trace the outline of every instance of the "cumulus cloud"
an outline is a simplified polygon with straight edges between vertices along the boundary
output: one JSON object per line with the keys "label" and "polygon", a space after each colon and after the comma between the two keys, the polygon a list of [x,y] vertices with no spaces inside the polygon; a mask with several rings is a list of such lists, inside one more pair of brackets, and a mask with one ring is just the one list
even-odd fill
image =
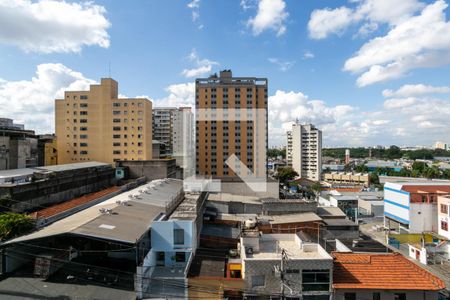
{"label": "cumulus cloud", "polygon": [[371,84],[401,77],[406,74],[409,70],[417,68],[441,66],[450,62],[450,22],[446,21],[445,9],[449,6],[442,0],[439,0],[434,3],[429,5],[424,8],[420,15],[412,17],[397,25],[390,30],[385,36],[375,38],[364,44],[356,54],[345,62],[344,70],[354,73],[362,73],[357,81],[358,86],[365,86]]}
{"label": "cumulus cloud", "polygon": [[311,15],[308,25],[309,36],[314,39],[322,39],[326,38],[329,34],[340,34],[354,21],[352,15],[353,11],[345,6],[339,8],[333,9],[327,8],[314,10]]}
{"label": "cumulus cloud", "polygon": [[417,96],[435,94],[450,94],[450,87],[445,86],[437,87],[429,85],[419,84],[407,84],[394,91],[394,90],[387,89],[383,90],[383,97],[404,97]]}
{"label": "cumulus cloud", "polygon": [[36,1],[24,0],[10,1],[0,1],[0,43],[16,46],[27,52],[49,53],[60,52],[80,52],[83,46],[89,46],[96,45],[104,48],[108,48],[110,44],[109,37],[107,30],[110,26],[110,22],[106,19],[106,11],[104,7],[93,3],[94,2],[72,3],[63,1],[45,0]]}
{"label": "cumulus cloud", "polygon": [[386,23],[392,26],[401,22],[413,15],[417,11],[423,7],[423,4],[416,0],[355,0],[350,2],[355,3],[356,7],[350,7],[344,6],[332,9],[332,8],[317,9],[312,12],[308,24],[309,36],[314,39],[322,39],[327,37],[331,34],[342,34],[350,25],[363,22],[359,30],[359,35],[365,36],[369,33],[374,31],[378,28],[378,24]]}
{"label": "cumulus cloud", "polygon": [[278,66],[279,70],[284,72],[288,70],[295,65],[295,61],[283,61],[277,58],[268,58],[268,60],[269,62]]}
{"label": "cumulus cloud", "polygon": [[191,82],[187,83],[173,84],[167,87],[166,91],[170,94],[164,98],[153,100],[153,107],[175,107],[186,106],[195,107],[195,83]]}
{"label": "cumulus cloud", "polygon": [[213,65],[219,65],[219,63],[208,59],[200,59],[195,49],[193,49],[189,55],[188,57],[189,61],[193,63],[196,66],[190,69],[184,69],[181,74],[187,78],[198,77],[206,74],[211,73]]}
{"label": "cumulus cloud", "polygon": [[[428,89],[426,94],[420,89],[422,94],[418,93],[414,96],[405,97],[403,91],[407,91],[409,96],[410,89],[401,87],[392,93],[396,98],[386,95],[381,109],[365,111],[351,105],[330,105],[322,100],[313,100],[301,92],[276,91],[274,95],[269,97],[269,141],[271,145],[286,145],[286,131],[291,129],[292,124],[297,118],[300,123],[312,123],[323,131],[323,145],[328,146],[353,146],[388,145],[431,145],[437,140],[450,140],[450,98],[446,95],[442,98],[436,98],[427,92],[432,91],[444,94],[445,88],[439,87],[429,88],[430,86],[424,85]],[[401,92],[395,95],[397,91]]]}
{"label": "cumulus cloud", "polygon": [[276,32],[277,36],[283,35],[286,31],[286,27],[285,23],[289,15],[286,11],[286,3],[282,0],[259,0],[258,6],[257,13],[255,17],[251,18],[247,21],[247,25],[252,28],[253,35],[257,36],[258,35],[267,30],[272,30]]}
{"label": "cumulus cloud", "polygon": [[28,80],[14,81],[0,80],[0,97],[1,117],[8,117],[25,124],[26,128],[35,130],[39,133],[48,133],[54,132],[54,100],[58,98],[63,98],[65,90],[84,90],[89,88],[89,85],[96,82],[85,77],[81,73],[74,71],[67,67],[61,64],[39,64],[35,76]]}

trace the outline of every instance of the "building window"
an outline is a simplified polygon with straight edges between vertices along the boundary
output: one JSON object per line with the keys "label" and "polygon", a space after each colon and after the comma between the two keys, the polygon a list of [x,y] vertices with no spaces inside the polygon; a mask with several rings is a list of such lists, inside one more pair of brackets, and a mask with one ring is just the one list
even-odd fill
{"label": "building window", "polygon": [[394,300],[406,300],[406,293],[395,293],[394,296]]}
{"label": "building window", "polygon": [[330,280],[330,271],[326,269],[322,270],[303,270],[302,273],[302,290],[305,291],[327,291],[329,290]]}
{"label": "building window", "polygon": [[121,146],[121,143],[118,143],[116,142],[112,144],[114,145],[112,146],[116,147]]}
{"label": "building window", "polygon": [[80,135],[80,139],[87,139],[88,137],[88,135],[82,135],[84,134]]}
{"label": "building window", "polygon": [[80,147],[86,147],[89,145],[86,143],[80,143]]}
{"label": "building window", "polygon": [[186,260],[186,253],[184,252],[176,252],[175,255],[175,262],[185,262]]}
{"label": "building window", "polygon": [[344,293],[344,300],[356,300],[356,293]]}
{"label": "building window", "polygon": [[113,115],[119,115],[122,113],[119,111],[113,111]]}
{"label": "building window", "polygon": [[86,95],[81,95],[80,98],[82,100],[87,100],[88,98],[88,96]]}
{"label": "building window", "polygon": [[[80,123],[86,123],[89,121],[86,119],[80,119]],[[75,119],[74,121],[76,121]]]}
{"label": "building window", "polygon": [[87,108],[88,106],[88,104],[86,103],[81,103],[80,106],[82,108]]}
{"label": "building window", "polygon": [[115,155],[120,155],[121,153],[121,151],[119,150],[114,150],[113,153]]}
{"label": "building window", "polygon": [[120,107],[121,106],[120,103],[115,102],[114,104],[113,102],[113,107]]}
{"label": "building window", "polygon": [[113,119],[113,123],[120,123],[121,121],[121,119],[115,118]]}
{"label": "building window", "polygon": [[80,111],[80,115],[88,115],[88,112],[86,111]]}
{"label": "building window", "polygon": [[379,292],[375,292],[374,294],[373,292],[373,298],[372,296],[373,300],[381,300],[381,294]]}
{"label": "building window", "polygon": [[184,243],[184,230],[182,229],[174,229],[174,244],[177,245],[183,245]]}
{"label": "building window", "polygon": [[448,213],[448,205],[446,204],[442,204],[441,203],[440,208],[441,213],[449,214]]}
{"label": "building window", "polygon": [[445,231],[448,231],[448,222],[443,220],[441,220],[441,229]]}
{"label": "building window", "polygon": [[80,127],[80,131],[86,131],[89,129],[86,127]]}
{"label": "building window", "polygon": [[113,126],[113,131],[120,131],[121,129],[121,127],[116,127],[118,126],[114,127]]}
{"label": "building window", "polygon": [[113,138],[116,139],[120,139],[121,137],[121,135],[113,135]]}
{"label": "building window", "polygon": [[88,153],[88,151],[80,151],[80,154],[83,155],[87,155]]}
{"label": "building window", "polygon": [[265,275],[254,275],[256,276],[252,276],[251,283],[252,283],[252,287],[258,287],[265,286]]}

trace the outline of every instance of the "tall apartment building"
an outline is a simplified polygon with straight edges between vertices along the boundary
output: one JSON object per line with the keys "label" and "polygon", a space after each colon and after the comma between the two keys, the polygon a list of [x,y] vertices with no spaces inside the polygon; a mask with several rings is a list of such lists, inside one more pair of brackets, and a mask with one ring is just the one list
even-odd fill
{"label": "tall apartment building", "polygon": [[181,107],[173,112],[172,144],[172,148],[173,150],[172,155],[176,160],[177,165],[183,168],[183,178],[186,178],[195,174],[195,147],[194,140],[195,142],[194,129],[194,118],[191,107]]}
{"label": "tall apartment building", "polygon": [[[246,77],[232,77],[231,70],[220,71],[220,76],[213,75],[208,78],[196,79],[196,174],[208,176],[215,178],[231,178],[239,176],[244,177],[254,176],[259,178],[266,177],[267,149],[268,144],[267,133],[267,94],[268,82],[266,78]],[[229,159],[230,163],[233,167],[229,167],[226,162],[234,153],[240,162]]]}
{"label": "tall apartment building", "polygon": [[66,91],[63,99],[55,99],[55,123],[57,139],[58,163],[61,164],[84,161],[96,161],[108,163],[112,163],[118,160],[147,160],[152,158],[152,103],[148,99],[140,98],[118,98],[118,82],[110,78],[102,78],[100,84],[91,85],[89,91]]}
{"label": "tall apartment building", "polygon": [[182,107],[178,108],[169,107],[165,108],[153,108],[153,139],[163,144],[165,149],[163,155],[175,158],[177,166],[183,168],[183,172],[185,177],[193,175],[194,171],[194,120],[191,107]]}
{"label": "tall apartment building", "polygon": [[292,131],[287,131],[287,138],[286,155],[286,162],[287,166],[293,167],[292,166]]}
{"label": "tall apartment building", "polygon": [[316,181],[319,181],[321,177],[322,153],[322,132],[311,124],[307,124],[303,125],[298,123],[292,124],[292,168],[298,173],[300,177]]}
{"label": "tall apartment building", "polygon": [[174,107],[165,107],[163,108],[153,108],[152,115],[153,113],[152,124],[153,140],[155,140],[163,144],[164,144],[164,153],[161,153],[161,155],[166,156],[172,156],[173,152],[172,139],[173,141],[173,116],[175,111],[178,109]]}

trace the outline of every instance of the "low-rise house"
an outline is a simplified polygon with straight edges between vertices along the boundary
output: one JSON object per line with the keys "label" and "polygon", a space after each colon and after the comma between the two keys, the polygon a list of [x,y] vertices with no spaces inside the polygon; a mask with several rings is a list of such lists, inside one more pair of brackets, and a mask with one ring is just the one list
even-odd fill
{"label": "low-rise house", "polygon": [[242,277],[245,282],[246,299],[255,299],[262,296],[267,298],[276,296],[301,297],[305,300],[312,299],[330,299],[331,292],[333,261],[331,257],[319,244],[303,242],[298,234],[261,234],[257,231],[246,231],[241,238],[240,251],[242,263]]}
{"label": "low-rise house", "polygon": [[421,300],[425,299],[430,300],[437,300],[439,297],[439,292],[445,288],[445,283],[437,277],[410,261],[400,254],[388,254],[348,253],[333,253],[334,261],[333,281],[334,295],[334,300],[353,300],[366,299],[389,300]]}
{"label": "low-rise house", "polygon": [[402,183],[386,183],[384,187],[384,208],[385,226],[401,233],[411,233],[434,232],[438,232],[437,209],[437,202],[438,196],[450,194],[450,184],[443,182],[404,182]]}

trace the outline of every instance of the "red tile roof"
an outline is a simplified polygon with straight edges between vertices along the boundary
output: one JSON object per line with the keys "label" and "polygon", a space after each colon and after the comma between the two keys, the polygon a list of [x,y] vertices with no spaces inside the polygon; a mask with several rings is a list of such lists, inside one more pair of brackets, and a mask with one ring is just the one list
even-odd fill
{"label": "red tile roof", "polygon": [[402,255],[398,253],[388,254],[380,254],[338,253],[336,252],[332,254],[334,258],[334,263],[333,286],[337,289],[372,289],[395,290],[418,290],[437,291],[445,288],[445,283],[437,277],[410,261]]}
{"label": "red tile roof", "polygon": [[67,201],[29,214],[34,219],[51,217],[60,213],[76,207],[92,201],[96,200],[101,197],[108,195],[119,190],[119,187],[114,186],[107,189],[102,190],[97,192],[85,195],[84,196]]}

